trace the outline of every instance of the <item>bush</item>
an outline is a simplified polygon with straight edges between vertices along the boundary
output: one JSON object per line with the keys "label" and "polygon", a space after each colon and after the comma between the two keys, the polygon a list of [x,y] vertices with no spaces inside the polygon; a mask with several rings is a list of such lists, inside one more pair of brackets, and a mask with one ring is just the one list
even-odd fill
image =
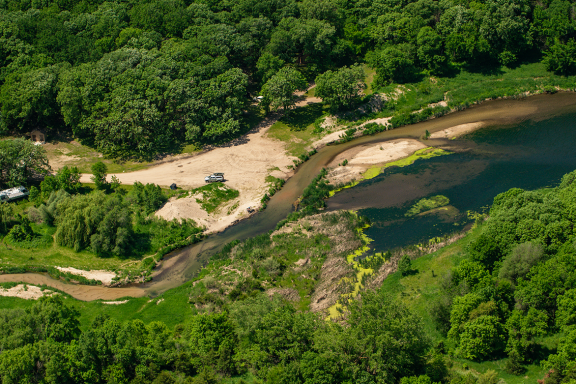
{"label": "bush", "polygon": [[403,255],[399,261],[398,264],[398,270],[401,274],[402,276],[406,276],[412,272],[412,266],[410,257],[407,255]]}

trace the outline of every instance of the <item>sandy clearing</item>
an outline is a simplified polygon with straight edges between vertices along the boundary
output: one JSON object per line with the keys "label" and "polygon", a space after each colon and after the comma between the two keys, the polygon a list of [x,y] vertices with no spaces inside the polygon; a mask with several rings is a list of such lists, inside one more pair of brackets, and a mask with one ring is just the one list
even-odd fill
{"label": "sandy clearing", "polygon": [[102,270],[91,270],[89,271],[81,270],[71,267],[63,268],[65,267],[56,267],[58,270],[76,275],[82,276],[90,280],[94,280],[101,281],[103,285],[109,285],[113,282],[111,281],[116,277],[116,273],[108,271]]}
{"label": "sandy clearing", "polygon": [[[267,137],[267,133],[271,125],[277,121],[280,115],[271,115],[245,136],[225,145],[217,147],[194,157],[178,160],[135,172],[115,174],[122,184],[132,184],[136,181],[144,183],[153,183],[163,186],[168,186],[174,183],[183,188],[196,188],[204,185],[204,177],[214,172],[225,172],[226,185],[239,191],[238,206],[229,216],[227,209],[221,208],[219,214],[208,215],[200,209],[194,198],[171,199],[157,214],[168,219],[177,218],[189,218],[207,226],[207,233],[220,231],[239,219],[247,216],[246,208],[260,206],[260,199],[268,188],[265,177],[270,174],[270,169],[277,167],[281,171],[275,171],[276,177],[288,178],[292,171],[287,168],[295,158],[286,154],[284,142]],[[83,174],[80,182],[90,182],[90,174]]]}
{"label": "sandy clearing", "polygon": [[51,295],[55,293],[53,291],[47,290],[42,291],[40,287],[32,285],[20,284],[8,289],[0,288],[0,296],[11,297],[15,297],[23,299],[32,300],[36,300],[45,295]]}
{"label": "sandy clearing", "polygon": [[[397,139],[377,144],[369,144],[355,147],[341,153],[332,160],[328,167],[333,169],[329,170],[328,179],[333,185],[337,185],[341,183],[347,183],[355,179],[359,179],[364,172],[373,165],[389,163],[412,155],[415,151],[428,147],[416,139]],[[348,160],[348,165],[344,166],[339,166],[344,160]]]}
{"label": "sandy clearing", "polygon": [[102,304],[111,305],[117,305],[124,304],[128,303],[129,300],[125,299],[127,300],[117,301],[105,301],[101,302]]}
{"label": "sandy clearing", "polygon": [[457,125],[440,131],[435,132],[430,135],[430,139],[450,139],[464,135],[485,126],[485,122],[476,122],[470,123]]}

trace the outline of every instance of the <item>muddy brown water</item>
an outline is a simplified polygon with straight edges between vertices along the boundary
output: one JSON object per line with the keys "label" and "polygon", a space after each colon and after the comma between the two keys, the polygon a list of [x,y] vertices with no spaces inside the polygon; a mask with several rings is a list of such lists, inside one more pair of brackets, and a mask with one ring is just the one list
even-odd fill
{"label": "muddy brown water", "polygon": [[[503,125],[511,128],[524,121],[543,121],[562,114],[576,113],[576,93],[559,93],[554,95],[539,95],[519,100],[501,100],[489,101],[462,111],[439,118],[366,137],[361,137],[350,142],[338,145],[324,147],[308,161],[299,167],[294,176],[287,181],[282,189],[271,198],[266,209],[220,233],[209,236],[203,241],[167,255],[161,265],[154,271],[152,281],[135,286],[116,288],[67,284],[41,274],[0,275],[0,282],[12,281],[33,284],[43,284],[54,287],[69,294],[77,299],[87,301],[100,299],[113,300],[124,297],[156,296],[170,289],[178,286],[192,279],[213,254],[217,252],[226,244],[234,240],[242,240],[270,231],[293,210],[293,204],[321,169],[328,164],[340,153],[356,146],[381,142],[401,138],[420,139],[427,129],[431,133],[461,124],[477,122],[485,122],[487,126]],[[412,196],[417,197],[422,195],[427,186],[423,183],[389,183],[385,196],[389,204],[405,201]],[[457,168],[444,174],[442,181],[444,187],[457,187],[459,178]],[[428,140],[427,144],[449,149],[455,146],[448,140]],[[340,198],[328,203],[332,209],[351,206]],[[466,172],[480,172],[484,164],[478,163],[469,165]],[[377,202],[383,200],[384,196],[374,192],[365,200]],[[476,145],[472,142],[467,142],[472,147]],[[505,144],[501,149],[505,151]],[[460,151],[467,149],[460,147]]]}

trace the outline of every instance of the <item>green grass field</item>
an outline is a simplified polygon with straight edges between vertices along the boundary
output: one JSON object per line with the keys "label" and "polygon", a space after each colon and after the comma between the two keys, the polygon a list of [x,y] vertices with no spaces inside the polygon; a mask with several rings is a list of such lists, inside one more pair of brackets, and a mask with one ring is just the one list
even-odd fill
{"label": "green grass field", "polygon": [[[88,302],[79,301],[63,293],[66,304],[78,310],[81,314],[80,318],[81,328],[85,329],[89,328],[94,319],[100,314],[104,314],[121,321],[139,319],[147,323],[155,321],[162,321],[172,328],[176,325],[184,322],[196,313],[192,305],[188,303],[191,281],[179,287],[172,289],[153,299],[147,297],[139,298],[127,298],[127,303],[114,305],[108,304],[104,304],[100,301]],[[0,309],[26,308],[32,306],[36,301],[10,297],[0,297]],[[123,299],[119,299],[115,301],[123,301]],[[46,287],[48,290],[53,288]]]}

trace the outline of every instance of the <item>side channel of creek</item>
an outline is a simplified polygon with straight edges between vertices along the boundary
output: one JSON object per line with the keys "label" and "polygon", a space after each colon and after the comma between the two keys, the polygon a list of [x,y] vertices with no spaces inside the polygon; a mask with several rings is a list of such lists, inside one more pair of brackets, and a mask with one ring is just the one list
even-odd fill
{"label": "side channel of creek", "polygon": [[[118,288],[109,288],[66,284],[40,274],[0,275],[0,282],[15,281],[53,286],[81,300],[112,300],[126,296],[138,297],[147,295],[155,296],[189,281],[209,259],[211,255],[233,240],[241,240],[264,233],[272,229],[293,210],[293,204],[321,169],[340,153],[356,146],[401,138],[420,139],[427,129],[431,133],[465,123],[484,122],[486,127],[459,140],[427,140],[426,145],[439,147],[455,153],[427,160],[419,160],[411,166],[400,168],[390,168],[374,179],[362,182],[358,186],[338,193],[328,201],[328,209],[358,209],[359,213],[368,216],[374,224],[366,233],[375,241],[370,245],[379,251],[410,244],[461,228],[466,223],[465,210],[477,210],[489,204],[495,195],[512,187],[532,189],[556,184],[562,175],[576,168],[576,151],[571,150],[576,142],[576,93],[559,93],[554,95],[539,95],[520,100],[499,100],[486,102],[463,111],[428,121],[356,139],[350,142],[323,148],[300,168],[270,200],[266,210],[200,242],[167,255],[149,283]],[[422,215],[410,220],[404,218],[404,211],[419,198],[442,194],[451,200],[445,215]]]}

